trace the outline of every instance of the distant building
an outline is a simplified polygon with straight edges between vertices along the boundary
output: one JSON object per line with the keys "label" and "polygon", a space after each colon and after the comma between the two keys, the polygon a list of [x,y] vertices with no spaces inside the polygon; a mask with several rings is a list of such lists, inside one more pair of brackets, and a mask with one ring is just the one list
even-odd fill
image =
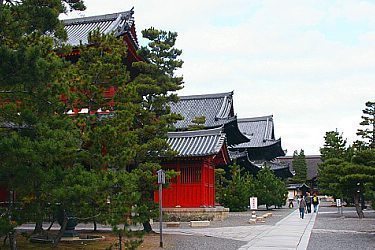
{"label": "distant building", "polygon": [[[307,167],[307,180],[306,184],[310,187],[311,191],[318,191],[317,183],[318,173],[319,164],[321,164],[322,160],[320,155],[307,155],[305,156]],[[292,167],[293,156],[283,156],[277,158],[277,162],[278,161],[285,164],[287,164],[291,169]]]}
{"label": "distant building", "polygon": [[291,184],[287,186],[288,194],[288,200],[294,200],[298,197],[296,196],[305,195],[306,195],[306,191],[307,193],[310,189],[311,188],[304,183],[302,184]]}

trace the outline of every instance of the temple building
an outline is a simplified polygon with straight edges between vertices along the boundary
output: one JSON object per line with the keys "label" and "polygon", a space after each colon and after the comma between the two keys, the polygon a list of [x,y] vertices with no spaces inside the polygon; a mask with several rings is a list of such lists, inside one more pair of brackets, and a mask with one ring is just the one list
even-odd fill
{"label": "temple building", "polygon": [[[261,170],[261,167],[257,165],[249,159],[249,157],[247,151],[230,150],[229,153],[231,161],[231,164],[236,164],[240,166],[246,171],[251,174],[255,177],[257,173]],[[224,169],[228,170],[227,168]]]}
{"label": "temple building", "polygon": [[176,113],[181,115],[185,118],[174,124],[177,130],[180,131],[188,130],[190,126],[194,125],[194,120],[199,117],[204,117],[204,123],[202,124],[202,129],[216,128],[219,127],[224,126],[224,131],[227,136],[227,142],[229,146],[250,141],[245,135],[240,132],[237,121],[237,118],[234,112],[233,101],[233,92],[225,92],[227,93],[209,94],[201,95],[181,96],[179,102],[170,104],[172,113]]}
{"label": "temple building", "polygon": [[[169,187],[163,190],[163,206],[166,207],[198,208],[203,207],[215,207],[215,167],[227,165],[230,161],[227,149],[226,140],[226,136],[223,130],[223,126],[217,128],[204,130],[175,132],[168,133],[168,142],[172,150],[178,152],[177,156],[172,160],[161,163],[165,169],[174,170],[180,174],[169,181]],[[155,192],[155,201],[158,200],[157,192]]]}
{"label": "temple building", "polygon": [[[233,92],[216,94],[181,97],[179,102],[171,104],[171,111],[182,115],[185,119],[175,124],[177,132],[168,133],[168,142],[173,150],[177,151],[177,155],[173,160],[162,163],[164,169],[173,169],[181,174],[171,180],[168,188],[164,190],[163,203],[164,207],[198,208],[215,206],[215,176],[214,169],[219,166],[224,166],[230,163],[227,146],[250,141],[247,137],[240,132],[234,112],[233,103]],[[70,54],[64,55],[67,59],[73,62],[77,61],[79,57],[79,45],[89,45],[87,38],[90,32],[97,30],[102,33],[113,33],[117,36],[122,37],[128,49],[128,57],[125,63],[131,68],[131,63],[141,60],[136,53],[138,46],[132,8],[132,10],[113,14],[64,20],[65,28],[68,35],[67,43],[75,48]],[[101,114],[109,111],[99,110],[94,112],[85,108],[67,111],[67,115],[86,114]],[[204,123],[201,130],[189,131],[196,117],[204,117]],[[116,86],[111,86],[105,93],[106,97],[110,101],[116,91]],[[138,72],[131,72],[134,76]],[[157,193],[155,199],[157,202]]]}
{"label": "temple building", "polygon": [[[67,33],[67,40],[65,44],[72,46],[73,49],[69,54],[60,55],[75,64],[80,56],[79,45],[90,45],[88,41],[89,33],[97,30],[101,33],[105,34],[114,33],[116,37],[121,37],[126,45],[127,49],[127,57],[124,62],[129,68],[131,77],[134,77],[137,73],[131,66],[133,62],[141,61],[142,60],[136,53],[139,48],[138,41],[136,33],[134,17],[133,16],[134,12],[133,8],[132,10],[111,14],[94,16],[79,18],[62,20],[65,29]],[[109,110],[90,110],[85,107],[66,111],[67,115],[88,114],[108,115],[111,111]],[[103,93],[108,102],[114,104],[113,100],[112,100],[118,87],[114,86],[107,86]],[[9,192],[5,187],[0,187],[0,203],[9,201]],[[22,129],[26,127],[7,122],[3,122],[0,126],[0,128],[11,129]],[[62,96],[60,100],[64,101],[64,96]]]}
{"label": "temple building", "polygon": [[[215,207],[215,168],[224,167],[236,163],[255,176],[263,166],[269,166],[278,177],[285,178],[292,176],[287,165],[283,165],[273,160],[277,157],[284,156],[284,151],[281,146],[281,139],[275,139],[273,117],[269,116],[243,119],[238,119],[234,111],[233,98],[233,92],[211,94],[182,96],[177,103],[170,103],[171,112],[181,115],[185,119],[175,122],[175,132],[169,132],[167,141],[171,148],[178,154],[171,160],[162,160],[162,165],[164,169],[174,170],[180,174],[168,181],[169,186],[163,190],[163,203],[164,211],[172,213],[182,209],[203,209],[202,213],[208,211],[204,209],[211,209],[209,213],[216,214],[228,213],[227,209]],[[104,34],[114,33],[118,37],[122,38],[127,47],[127,58],[124,62],[130,70],[131,79],[138,74],[131,66],[133,62],[143,60],[136,53],[139,48],[133,15],[134,9],[128,11],[111,14],[63,20],[68,37],[66,43],[72,46],[73,50],[68,54],[60,55],[72,62],[77,62],[80,56],[79,45],[89,45],[88,35],[92,32],[97,30]],[[80,108],[66,111],[67,115],[85,114],[83,115],[107,114],[115,110],[90,110],[84,106]],[[106,86],[104,96],[111,103],[117,90],[117,86]],[[0,199],[5,197],[6,193],[0,191]],[[158,202],[158,195],[155,191],[155,201]]]}
{"label": "temple building", "polygon": [[128,50],[126,65],[131,66],[132,62],[140,61],[141,59],[136,53],[139,47],[138,41],[136,33],[134,17],[133,18],[134,10],[132,9],[128,11],[110,14],[63,20],[65,31],[66,29],[68,40],[65,42],[73,47],[73,51],[65,56],[68,59],[74,62],[79,58],[79,45],[88,45],[88,37],[90,33],[97,30],[101,33],[106,34],[114,33],[116,37],[121,37],[127,46]]}
{"label": "temple building", "polygon": [[[309,186],[311,192],[318,192],[317,179],[318,181],[318,170],[319,166],[322,162],[321,156],[319,155],[306,155],[305,157],[307,168],[306,184]],[[277,161],[281,163],[286,164],[292,169],[293,169],[292,163],[293,161],[293,156],[282,156],[277,158]]]}
{"label": "temple building", "polygon": [[287,164],[282,164],[274,161],[275,158],[286,155],[281,145],[281,138],[277,139],[275,137],[273,117],[272,115],[269,116],[238,119],[238,125],[241,132],[247,136],[250,141],[236,145],[229,149],[232,151],[246,152],[250,161],[252,162],[260,168],[268,166],[278,177],[285,179],[293,176]]}
{"label": "temple building", "polygon": [[[132,9],[128,11],[110,14],[71,19],[62,20],[64,24],[64,28],[67,33],[67,41],[64,43],[73,47],[73,49],[70,53],[62,55],[64,57],[68,60],[74,63],[79,59],[80,55],[79,45],[90,45],[88,39],[90,32],[98,31],[103,34],[108,34],[112,33],[117,37],[121,37],[127,48],[127,57],[124,63],[127,67],[129,69],[131,78],[133,78],[138,74],[137,70],[132,67],[132,62],[137,62],[143,60],[136,54],[139,47],[138,41],[136,33],[134,17],[133,18],[134,10]],[[100,109],[94,110],[90,110],[86,107],[82,107],[66,111],[68,115],[89,114],[108,115],[111,111],[111,109],[105,110]],[[114,102],[113,98],[117,90],[117,86],[103,86],[104,89],[103,94],[109,105],[113,110]],[[62,101],[67,100],[62,96]]]}

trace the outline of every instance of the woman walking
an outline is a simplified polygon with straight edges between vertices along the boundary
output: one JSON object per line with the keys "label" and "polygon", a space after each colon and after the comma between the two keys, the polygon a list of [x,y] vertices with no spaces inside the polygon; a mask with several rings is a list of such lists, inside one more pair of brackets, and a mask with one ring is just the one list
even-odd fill
{"label": "woman walking", "polygon": [[304,215],[306,207],[306,202],[303,196],[301,195],[299,199],[298,200],[298,204],[300,216],[301,219],[304,219]]}
{"label": "woman walking", "polygon": [[312,200],[312,201],[314,208],[314,213],[316,213],[318,209],[319,201],[319,199],[315,193]]}

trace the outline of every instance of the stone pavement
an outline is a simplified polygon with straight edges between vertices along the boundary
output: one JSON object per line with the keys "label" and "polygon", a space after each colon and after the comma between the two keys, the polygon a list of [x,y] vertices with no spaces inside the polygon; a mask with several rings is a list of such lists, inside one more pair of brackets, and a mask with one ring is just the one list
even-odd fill
{"label": "stone pavement", "polygon": [[297,249],[299,250],[306,249],[308,244],[311,232],[315,222],[316,214],[314,213],[310,214],[306,214],[304,219],[299,219],[299,211],[297,210],[279,222],[274,226],[268,230],[264,231],[255,238],[249,242],[244,246],[240,248],[240,250],[251,249]]}
{"label": "stone pavement", "polygon": [[364,213],[366,218],[359,219],[354,207],[344,207],[344,215],[339,214],[336,207],[326,207],[330,204],[325,204],[322,202],[324,206],[320,207],[319,213],[313,228],[307,250],[313,250],[317,249],[322,250],[350,250],[352,249],[371,250],[375,249],[375,211],[369,207]]}
{"label": "stone pavement", "polygon": [[296,210],[274,225],[241,226],[213,228],[205,228],[175,229],[167,228],[163,229],[163,233],[170,234],[195,235],[206,236],[240,241],[245,242],[243,246],[239,248],[240,250],[253,249],[306,249],[308,244],[311,232],[316,218],[316,214],[306,214],[303,220],[299,218],[298,210]]}

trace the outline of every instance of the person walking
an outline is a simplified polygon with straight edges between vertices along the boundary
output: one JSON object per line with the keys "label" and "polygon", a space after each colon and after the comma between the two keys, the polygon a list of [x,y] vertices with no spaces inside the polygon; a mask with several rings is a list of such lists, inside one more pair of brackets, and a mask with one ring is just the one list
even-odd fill
{"label": "person walking", "polygon": [[305,200],[307,209],[307,213],[311,213],[311,209],[312,197],[311,197],[309,192],[307,192],[306,195]]}
{"label": "person walking", "polygon": [[315,193],[312,199],[312,203],[314,207],[314,213],[316,213],[318,209],[319,202],[319,198],[317,197],[316,193]]}
{"label": "person walking", "polygon": [[298,204],[300,217],[302,219],[304,219],[304,215],[306,207],[306,202],[302,194],[298,200]]}

